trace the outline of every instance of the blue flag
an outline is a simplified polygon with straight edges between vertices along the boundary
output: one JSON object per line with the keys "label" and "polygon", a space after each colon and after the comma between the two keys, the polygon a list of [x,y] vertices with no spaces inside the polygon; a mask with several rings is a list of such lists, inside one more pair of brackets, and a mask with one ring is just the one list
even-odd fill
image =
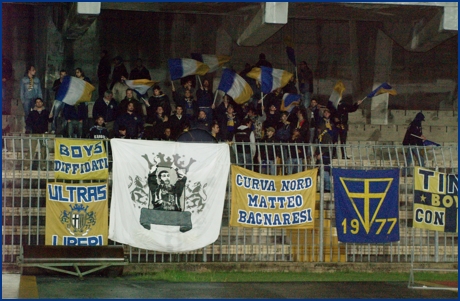
{"label": "blue flag", "polygon": [[334,193],[335,201],[336,223],[338,238],[339,242],[352,243],[383,243],[399,241],[400,237],[399,230],[399,214],[398,210],[399,194],[399,173],[398,169],[381,170],[367,170],[369,171],[333,168],[332,173],[334,181]]}
{"label": "blue flag", "polygon": [[441,145],[435,142],[428,140],[424,140],[423,145],[426,146],[430,146],[432,145],[437,146],[441,146]]}

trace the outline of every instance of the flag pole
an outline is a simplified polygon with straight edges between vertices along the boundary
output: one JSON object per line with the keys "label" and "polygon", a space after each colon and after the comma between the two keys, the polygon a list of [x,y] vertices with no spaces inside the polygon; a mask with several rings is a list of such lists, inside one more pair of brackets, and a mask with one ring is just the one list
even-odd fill
{"label": "flag pole", "polygon": [[299,93],[300,93],[299,82],[298,74],[297,65],[295,67],[296,83],[297,88],[298,92]]}
{"label": "flag pole", "polygon": [[218,91],[220,90],[216,90],[214,99],[213,103],[213,107],[215,104],[215,100],[216,102]]}
{"label": "flag pole", "polygon": [[196,73],[196,77],[197,77],[200,84],[200,87],[203,88],[203,87],[200,76],[197,74]]}
{"label": "flag pole", "polygon": [[423,138],[419,136],[412,134],[411,135],[415,137],[423,140]]}

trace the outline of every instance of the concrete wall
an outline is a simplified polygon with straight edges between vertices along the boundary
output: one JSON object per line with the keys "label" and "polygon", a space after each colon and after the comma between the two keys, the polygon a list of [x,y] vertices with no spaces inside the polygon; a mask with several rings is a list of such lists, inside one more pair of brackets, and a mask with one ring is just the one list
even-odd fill
{"label": "concrete wall", "polygon": [[[15,4],[3,4],[3,53],[13,61],[15,80],[19,80],[24,72],[26,61],[34,61],[38,68],[38,76],[49,87],[61,67],[71,71],[80,66],[96,85],[96,72],[100,50],[107,49],[111,57],[121,55],[129,72],[137,57],[142,57],[154,80],[159,80],[165,92],[169,91],[167,59],[175,57],[189,57],[191,52],[215,53],[232,55],[232,61],[227,65],[238,71],[242,70],[246,62],[254,64],[258,59],[258,54],[263,51],[274,67],[294,72],[293,66],[287,59],[284,40],[292,37],[298,60],[305,60],[315,72],[315,91],[321,102],[326,102],[337,79],[344,81],[346,86],[345,94],[352,94],[355,99],[369,93],[375,82],[385,79],[398,90],[399,95],[389,97],[389,109],[411,109],[448,110],[457,109],[457,75],[458,64],[457,55],[458,45],[456,36],[425,53],[408,52],[394,42],[386,52],[390,53],[391,59],[388,63],[389,77],[376,74],[376,54],[380,51],[377,37],[379,24],[375,22],[354,22],[351,26],[349,21],[303,20],[289,19],[289,23],[258,47],[239,47],[234,37],[244,28],[228,28],[228,16],[194,15],[104,10],[82,38],[74,41],[63,40],[52,21],[53,12],[45,6],[34,6]],[[12,90],[13,98],[19,98],[17,81]],[[243,23],[235,16],[233,27],[243,27]],[[218,81],[220,71],[209,75]],[[49,101],[53,95],[47,95]]]}

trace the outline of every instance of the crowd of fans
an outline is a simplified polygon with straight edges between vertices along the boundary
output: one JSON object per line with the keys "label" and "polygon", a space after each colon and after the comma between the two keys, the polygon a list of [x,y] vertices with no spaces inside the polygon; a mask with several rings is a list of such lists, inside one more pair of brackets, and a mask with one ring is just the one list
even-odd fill
{"label": "crowd of fans", "polygon": [[[299,64],[298,80],[293,76],[287,85],[266,95],[261,94],[260,83],[246,75],[253,67],[272,66],[263,53],[259,55],[259,61],[253,65],[247,63],[239,74],[249,83],[254,93],[248,102],[242,105],[238,104],[227,94],[217,100],[208,79],[196,81],[195,75],[183,78],[179,87],[171,86],[172,100],[157,84],[153,87],[151,96],[141,95],[129,88],[124,91],[124,98],[120,101],[116,101],[112,90],[117,82],[122,82],[127,79],[151,79],[149,72],[139,58],[129,74],[120,56],[115,57],[112,61],[114,65],[113,70],[106,51],[102,51],[97,71],[99,96],[92,109],[94,125],[84,126],[88,121],[88,107],[85,102],[74,106],[55,101],[50,112],[45,111],[37,122],[37,114],[26,114],[26,132],[42,134],[48,130],[46,126],[33,126],[38,122],[52,122],[52,132],[70,138],[92,138],[96,139],[113,138],[159,140],[175,141],[183,132],[192,129],[200,129],[208,131],[217,141],[236,142],[246,142],[248,146],[240,148],[243,165],[248,166],[254,162],[256,156],[266,158],[267,166],[283,157],[292,163],[291,172],[301,171],[294,166],[301,158],[320,159],[319,154],[330,156],[327,152],[306,153],[301,143],[333,144],[340,143],[345,144],[348,128],[348,113],[356,111],[361,101],[352,104],[342,101],[336,109],[330,101],[326,106],[319,105],[317,99],[312,95],[313,87],[313,74],[305,61]],[[302,98],[288,106],[283,106],[283,93],[300,94]],[[277,147],[255,147],[256,142],[261,145],[277,143],[293,144],[284,150]],[[35,67],[29,66],[28,78],[24,78],[23,82],[38,84],[36,79],[34,83]],[[57,92],[64,76],[68,73],[61,69],[60,76],[53,85],[53,90]],[[76,68],[75,76],[91,83],[81,68]],[[58,133],[58,116],[62,118],[65,130]],[[34,107],[29,112],[43,111],[42,107]],[[268,167],[266,173],[276,173]],[[346,158],[345,151],[342,147],[342,157]],[[334,151],[332,157],[338,156]]]}

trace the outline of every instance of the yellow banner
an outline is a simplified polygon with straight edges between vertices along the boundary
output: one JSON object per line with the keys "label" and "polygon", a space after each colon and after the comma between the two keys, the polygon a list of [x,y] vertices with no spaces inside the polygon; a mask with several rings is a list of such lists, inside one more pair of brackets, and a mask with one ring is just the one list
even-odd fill
{"label": "yellow banner", "polygon": [[108,159],[103,141],[97,140],[71,139],[63,138],[55,138],[55,162],[54,167],[55,175],[55,179],[82,180],[108,180]]}
{"label": "yellow banner", "polygon": [[414,197],[413,220],[413,227],[432,230],[434,231],[458,233],[458,174],[447,174],[424,168],[418,167],[414,167]]}
{"label": "yellow banner", "polygon": [[310,229],[314,228],[314,216],[317,176],[318,169],[309,170],[296,174],[281,176],[271,176],[254,172],[235,165],[231,165],[232,191],[232,202],[231,209],[230,226],[241,227],[273,228],[274,227],[286,229]]}
{"label": "yellow banner", "polygon": [[108,245],[108,187],[107,183],[70,184],[53,182],[53,183],[48,182],[46,189],[46,218],[45,241],[45,245],[93,246]]}

